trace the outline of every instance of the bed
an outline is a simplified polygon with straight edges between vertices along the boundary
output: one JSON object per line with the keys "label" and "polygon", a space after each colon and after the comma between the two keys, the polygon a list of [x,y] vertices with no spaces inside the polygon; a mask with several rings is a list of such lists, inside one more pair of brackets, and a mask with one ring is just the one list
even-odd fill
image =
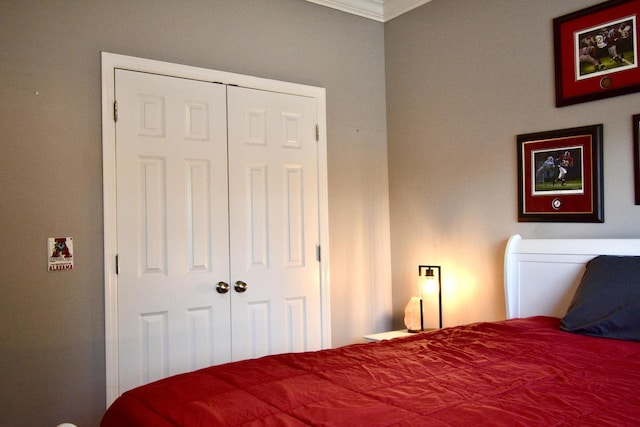
{"label": "bed", "polygon": [[151,426],[462,426],[476,425],[515,426],[606,426],[637,425],[640,421],[640,335],[640,275],[640,239],[524,239],[516,235],[508,240],[505,253],[505,282],[506,320],[457,326],[376,343],[357,344],[316,352],[290,353],[219,365],[167,378],[126,392],[109,407],[102,420],[102,427]]}

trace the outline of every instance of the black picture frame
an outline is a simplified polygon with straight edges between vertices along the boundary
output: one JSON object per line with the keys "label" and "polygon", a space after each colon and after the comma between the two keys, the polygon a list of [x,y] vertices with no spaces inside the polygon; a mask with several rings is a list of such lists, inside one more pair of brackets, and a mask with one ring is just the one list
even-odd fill
{"label": "black picture frame", "polygon": [[603,124],[517,135],[518,169],[518,222],[589,222],[600,223],[604,222],[602,145],[603,141]]}
{"label": "black picture frame", "polygon": [[638,52],[640,0],[611,0],[553,19],[556,99],[556,108],[573,104],[627,94],[640,91],[640,70]]}
{"label": "black picture frame", "polygon": [[632,115],[632,124],[633,144],[634,166],[635,199],[635,205],[640,205],[640,114]]}

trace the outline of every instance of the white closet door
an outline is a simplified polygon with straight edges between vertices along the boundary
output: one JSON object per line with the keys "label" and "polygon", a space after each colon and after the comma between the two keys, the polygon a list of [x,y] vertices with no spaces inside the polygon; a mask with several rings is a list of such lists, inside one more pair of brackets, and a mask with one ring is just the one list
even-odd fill
{"label": "white closet door", "polygon": [[232,354],[234,360],[285,352],[321,349],[320,280],[319,262],[316,258],[316,246],[319,240],[318,193],[318,148],[316,140],[316,102],[314,98],[236,87],[228,87],[228,102],[231,287],[236,286],[236,282],[246,282],[245,292],[232,291]]}
{"label": "white closet door", "polygon": [[229,276],[228,239],[226,97],[225,85],[116,69],[115,86],[118,114],[116,126],[117,196],[117,249],[119,256],[118,293],[118,330],[119,392],[170,375],[230,360],[229,293],[221,294],[216,291],[217,281],[226,281]]}

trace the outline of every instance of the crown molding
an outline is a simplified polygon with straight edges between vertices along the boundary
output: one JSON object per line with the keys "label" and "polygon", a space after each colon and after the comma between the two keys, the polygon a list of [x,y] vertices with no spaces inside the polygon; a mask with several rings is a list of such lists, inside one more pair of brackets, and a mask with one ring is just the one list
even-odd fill
{"label": "crown molding", "polygon": [[381,22],[385,22],[426,3],[431,0],[306,0],[306,1],[321,5]]}
{"label": "crown molding", "polygon": [[430,0],[384,0],[383,5],[383,22],[388,21],[409,11],[429,2]]}

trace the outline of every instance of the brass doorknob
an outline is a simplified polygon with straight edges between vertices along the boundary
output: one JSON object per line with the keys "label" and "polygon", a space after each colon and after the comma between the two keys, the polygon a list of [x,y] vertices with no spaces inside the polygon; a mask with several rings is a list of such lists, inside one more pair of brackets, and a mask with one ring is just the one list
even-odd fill
{"label": "brass doorknob", "polygon": [[216,285],[216,291],[221,294],[224,294],[228,292],[230,287],[229,284],[226,283],[221,281]]}
{"label": "brass doorknob", "polygon": [[246,283],[242,281],[236,281],[234,285],[234,287],[235,291],[241,293],[246,291],[248,287]]}

